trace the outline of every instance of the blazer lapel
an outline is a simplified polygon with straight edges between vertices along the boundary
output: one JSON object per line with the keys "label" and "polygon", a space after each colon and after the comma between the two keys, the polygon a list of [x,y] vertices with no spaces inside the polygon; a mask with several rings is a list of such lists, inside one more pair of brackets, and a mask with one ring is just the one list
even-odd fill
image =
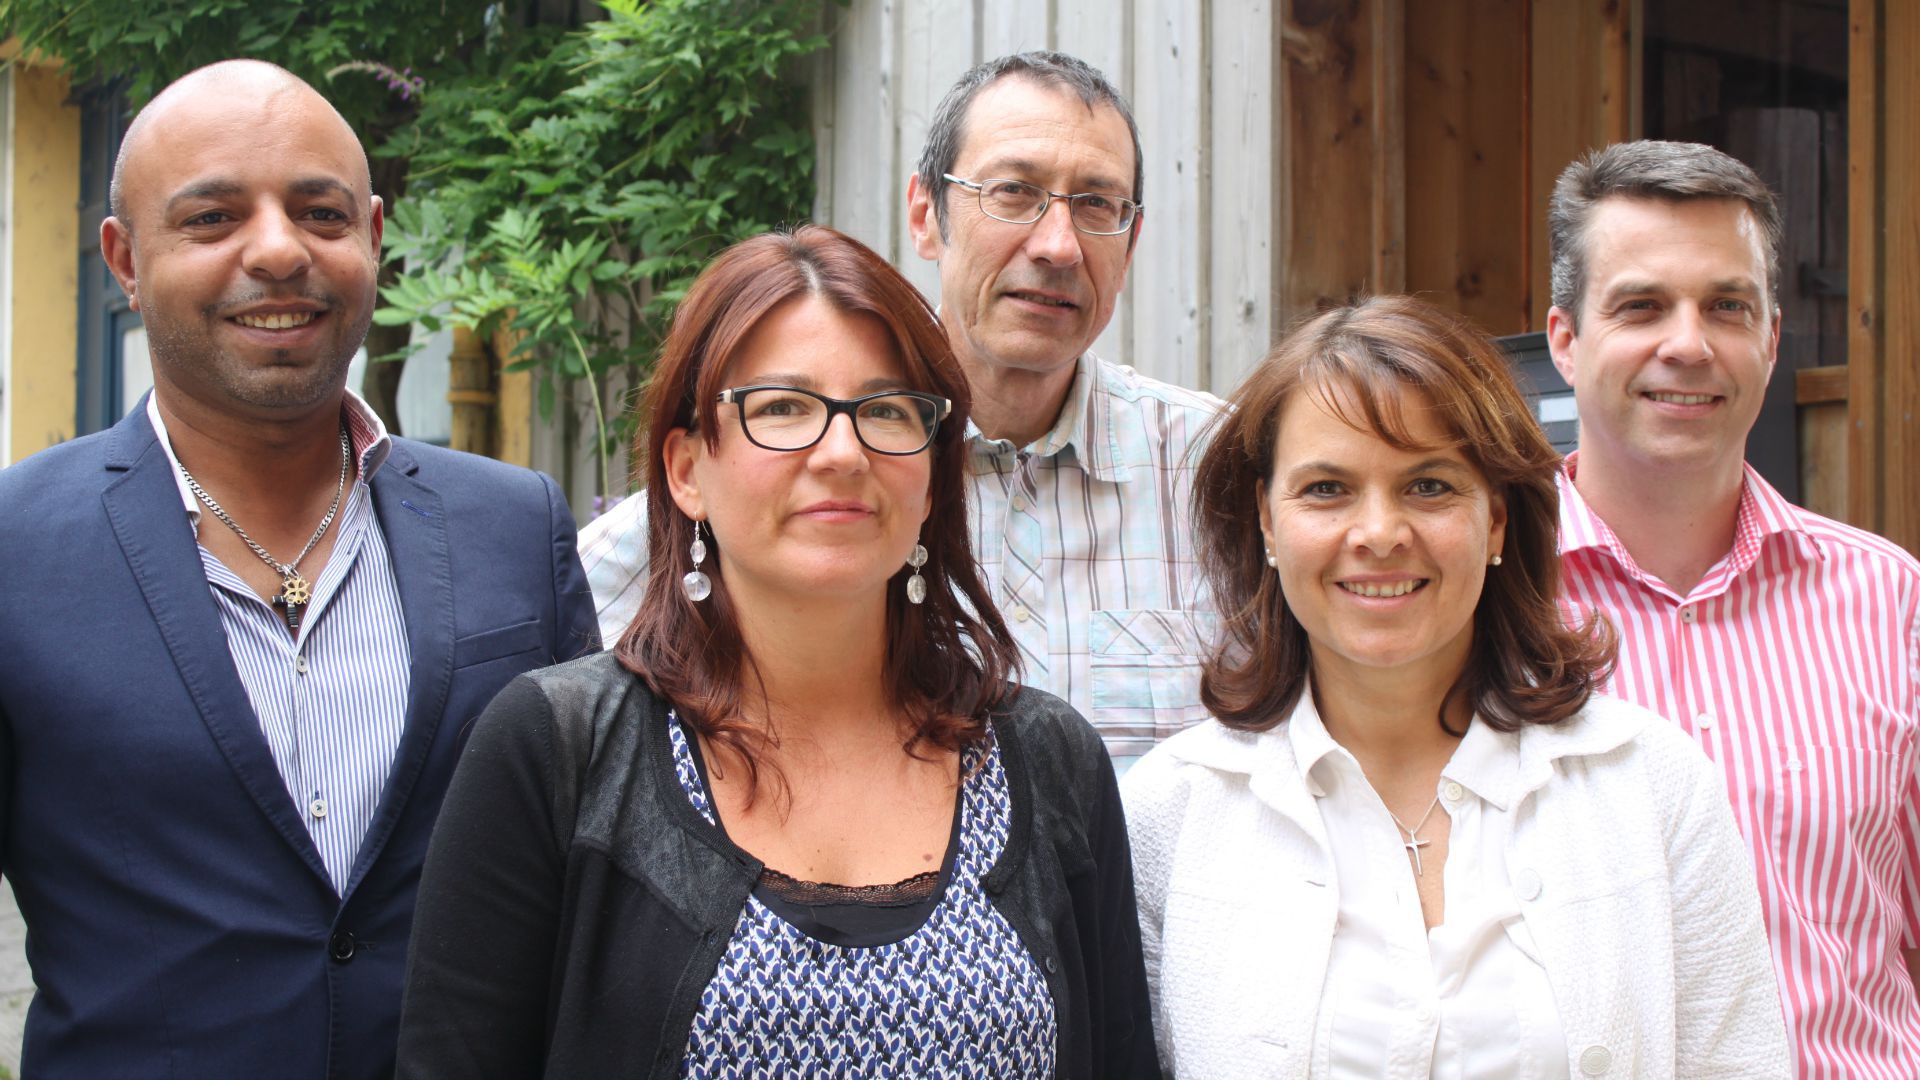
{"label": "blazer lapel", "polygon": [[410,677],[405,727],[384,795],[359,852],[345,893],[350,894],[376,859],[396,825],[431,752],[448,700],[453,672],[454,604],[447,524],[440,496],[418,478],[419,465],[404,444],[395,440],[388,458],[370,482],[375,512],[388,547],[406,625],[410,654]]}
{"label": "blazer lapel", "polygon": [[107,517],[177,671],[218,748],[268,820],[331,890],[324,864],[287,791],[240,678],[205,575],[193,530],[185,516],[171,465],[141,406],[114,428],[105,468],[125,474],[108,484],[102,497]]}

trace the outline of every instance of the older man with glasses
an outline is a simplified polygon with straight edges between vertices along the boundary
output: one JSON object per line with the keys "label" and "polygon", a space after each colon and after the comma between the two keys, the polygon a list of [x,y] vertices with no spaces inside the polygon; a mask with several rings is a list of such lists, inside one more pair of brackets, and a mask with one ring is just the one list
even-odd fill
{"label": "older man with glasses", "polygon": [[[1142,155],[1130,107],[1103,75],[1075,57],[1034,51],[991,60],[966,72],[939,105],[906,200],[916,252],[940,265],[940,319],[970,381],[974,399],[967,439],[974,549],[1021,649],[1025,681],[1061,696],[1091,720],[1122,764],[1204,715],[1198,692],[1199,665],[1212,625],[1192,547],[1190,492],[1197,445],[1222,403],[1211,395],[1167,385],[1093,356],[1089,348],[1111,317],[1142,230]],[[629,500],[582,531],[581,547],[607,644],[617,643],[639,605],[648,563],[641,500]]]}

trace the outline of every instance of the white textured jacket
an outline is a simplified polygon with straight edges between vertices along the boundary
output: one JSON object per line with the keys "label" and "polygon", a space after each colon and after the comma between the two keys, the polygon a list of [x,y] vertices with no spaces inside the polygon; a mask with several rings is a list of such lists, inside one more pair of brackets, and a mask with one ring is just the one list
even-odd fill
{"label": "white textured jacket", "polygon": [[[1516,899],[1541,955],[1566,1037],[1572,1076],[1657,1079],[1790,1077],[1790,1059],[1752,873],[1717,776],[1702,753],[1675,727],[1636,706],[1596,695],[1582,712],[1563,724],[1499,736],[1518,743],[1509,775],[1491,778],[1515,812],[1508,861]],[[1306,1078],[1339,901],[1326,832],[1282,724],[1262,734],[1237,732],[1211,721],[1168,739],[1133,767],[1122,781],[1162,1066],[1189,1080]]]}

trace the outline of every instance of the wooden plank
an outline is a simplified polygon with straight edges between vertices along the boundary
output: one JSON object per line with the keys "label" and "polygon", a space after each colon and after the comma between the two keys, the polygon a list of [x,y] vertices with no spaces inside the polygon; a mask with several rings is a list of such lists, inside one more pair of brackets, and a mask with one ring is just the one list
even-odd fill
{"label": "wooden plank", "polygon": [[[1843,400],[1802,406],[1799,411],[1798,436],[1801,489],[1800,505],[1806,509],[1830,517],[1844,517],[1847,492],[1847,410]],[[1820,369],[1801,369],[1801,377]]]}
{"label": "wooden plank", "polygon": [[1470,318],[1492,334],[1523,333],[1528,320],[1526,188],[1524,66],[1514,62],[1526,49],[1526,16],[1524,0],[1485,0],[1466,7],[1416,3],[1407,7],[1405,96],[1406,164],[1407,289]]}
{"label": "wooden plank", "polygon": [[1599,118],[1603,142],[1624,142],[1636,136],[1639,126],[1634,104],[1637,99],[1635,72],[1638,68],[1636,43],[1630,31],[1632,6],[1619,0],[1602,0],[1583,9],[1594,23],[1599,54]]}
{"label": "wooden plank", "polygon": [[[827,48],[815,53],[808,61],[808,78],[811,116],[810,121],[815,151],[815,196],[812,221],[830,225],[835,219],[834,193],[836,165],[835,154],[837,125],[835,92],[837,79],[838,47],[831,44]],[[838,29],[848,12],[837,5],[823,5],[819,17],[819,25],[833,43],[838,41]]]}
{"label": "wooden plank", "polygon": [[[1109,0],[1054,0],[1054,20],[1051,30],[1052,48],[1080,58],[1101,72],[1132,103],[1131,29],[1135,6],[1132,2],[1114,3]],[[1091,348],[1100,357],[1122,364],[1132,363],[1129,331],[1134,279],[1138,274],[1137,270],[1130,277],[1112,318]],[[1156,240],[1167,240],[1158,233],[1158,218],[1150,214],[1143,235],[1150,252]]]}
{"label": "wooden plank", "polygon": [[1149,376],[1191,387],[1203,383],[1205,346],[1200,311],[1207,307],[1204,244],[1195,240],[1209,235],[1204,187],[1206,120],[1202,74],[1207,67],[1202,4],[1182,0],[1136,0],[1136,34],[1133,61],[1136,112],[1145,154],[1144,200],[1149,213],[1132,268],[1130,363]]}
{"label": "wooden plank", "polygon": [[896,188],[899,169],[894,136],[894,0],[852,0],[834,36],[835,60],[832,217],[828,223],[890,257],[902,200]]}
{"label": "wooden plank", "polygon": [[900,8],[897,112],[891,197],[898,208],[890,258],[926,296],[938,300],[939,278],[937,263],[920,258],[913,249],[904,212],[908,177],[916,170],[935,108],[957,79],[970,67],[974,26],[972,0],[904,0]]}
{"label": "wooden plank", "polygon": [[1052,34],[1052,48],[1083,60],[1098,70],[1115,86],[1130,97],[1130,79],[1129,30],[1135,7],[1132,3],[1114,3],[1109,0],[1056,0]]}
{"label": "wooden plank", "polygon": [[1273,0],[1246,0],[1211,7],[1209,93],[1212,102],[1207,203],[1212,207],[1210,224],[1207,388],[1224,396],[1269,349],[1275,335],[1273,215],[1276,161],[1274,151]]}
{"label": "wooden plank", "polygon": [[1806,367],[1791,373],[1795,379],[1795,404],[1802,406],[1817,404],[1846,402],[1849,398],[1850,376],[1848,364]]}
{"label": "wooden plank", "polygon": [[1377,0],[1334,6],[1303,0],[1281,0],[1278,169],[1280,174],[1278,318],[1283,325],[1328,303],[1340,303],[1367,290],[1375,268],[1376,184],[1373,62]]}
{"label": "wooden plank", "polygon": [[1554,181],[1565,167],[1588,150],[1631,137],[1639,126],[1632,110],[1632,77],[1638,65],[1631,5],[1612,0],[1531,0],[1529,76],[1530,215],[1541,226],[1531,231],[1528,259],[1532,300],[1530,328],[1543,329],[1550,300],[1546,212]]}
{"label": "wooden plank", "polygon": [[1848,361],[1849,373],[1846,521],[1864,528],[1879,529],[1880,447],[1882,428],[1880,321],[1879,219],[1882,200],[1881,169],[1881,84],[1885,59],[1879,36],[1881,0],[1850,0],[1848,259],[1849,322]]}
{"label": "wooden plank", "polygon": [[452,332],[452,347],[448,358],[449,380],[447,399],[451,406],[449,446],[453,449],[485,456],[491,454],[494,424],[494,408],[499,400],[492,386],[493,359],[486,350],[484,343],[474,332],[463,327],[453,327]]}
{"label": "wooden plank", "polygon": [[1371,21],[1371,119],[1372,262],[1368,284],[1373,292],[1404,292],[1406,288],[1405,137],[1405,0],[1376,0]]}
{"label": "wooden plank", "polygon": [[1049,3],[1034,3],[1030,0],[976,0],[980,30],[979,59],[984,60],[1014,53],[1048,48],[1050,43]]}
{"label": "wooden plank", "polygon": [[1920,230],[1920,137],[1912,113],[1913,102],[1920,101],[1920,67],[1910,59],[1920,51],[1920,5],[1888,2],[1882,10],[1883,82],[1879,124],[1884,136],[1881,182],[1884,186],[1878,203],[1867,206],[1881,217],[1883,249],[1881,259],[1882,357],[1900,361],[1883,363],[1880,370],[1884,399],[1881,442],[1879,447],[1883,534],[1912,552],[1920,552],[1920,436],[1920,338]]}
{"label": "wooden plank", "polygon": [[487,344],[492,361],[496,365],[498,399],[495,411],[496,425],[492,434],[493,456],[499,460],[526,468],[533,467],[534,428],[540,422],[533,383],[533,372],[524,370],[510,372],[503,369],[511,362],[521,334],[502,328],[496,330]]}

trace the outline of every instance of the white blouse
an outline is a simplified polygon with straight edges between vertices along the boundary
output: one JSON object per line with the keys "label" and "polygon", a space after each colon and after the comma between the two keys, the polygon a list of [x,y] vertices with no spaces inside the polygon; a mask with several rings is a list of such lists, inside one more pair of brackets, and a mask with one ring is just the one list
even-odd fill
{"label": "white blouse", "polygon": [[1476,718],[1438,781],[1436,812],[1452,816],[1449,851],[1444,867],[1444,922],[1429,931],[1425,926],[1414,871],[1400,832],[1351,753],[1331,739],[1310,701],[1297,708],[1288,732],[1305,781],[1325,826],[1338,886],[1337,920],[1310,1052],[1310,1076],[1316,1080],[1427,1080],[1565,1080],[1569,1075],[1566,1040],[1541,957],[1514,894],[1506,858],[1512,831],[1511,812],[1476,793],[1471,778],[1488,774],[1487,756],[1518,753]]}

